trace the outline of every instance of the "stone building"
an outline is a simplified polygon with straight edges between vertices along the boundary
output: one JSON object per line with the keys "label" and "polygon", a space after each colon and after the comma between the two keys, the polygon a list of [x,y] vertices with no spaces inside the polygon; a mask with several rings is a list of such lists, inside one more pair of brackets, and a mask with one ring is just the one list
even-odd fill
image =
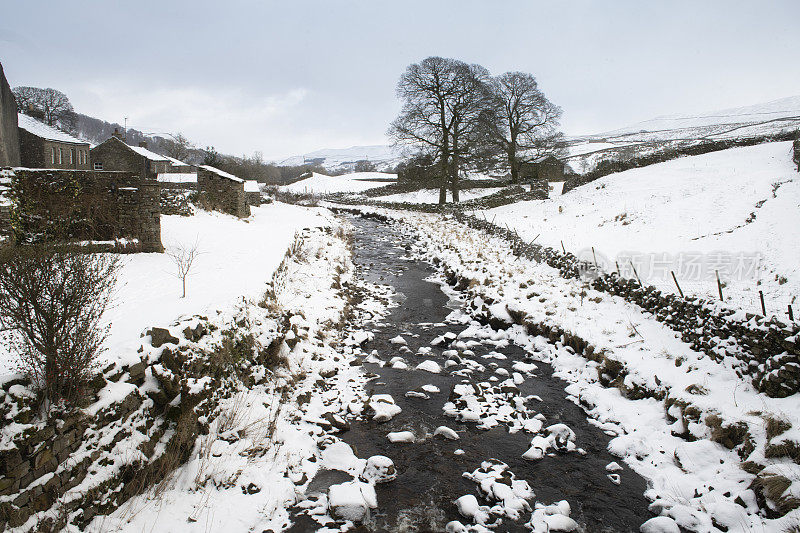
{"label": "stone building", "polygon": [[57,238],[100,241],[125,239],[136,242],[132,250],[146,252],[163,252],[160,224],[160,188],[158,183],[133,172],[47,169],[22,169],[13,169],[14,188],[26,201],[19,206],[19,226],[14,229],[20,236],[52,233]]}
{"label": "stone building", "polygon": [[100,171],[117,171],[132,172],[145,178],[155,181],[158,174],[166,173],[170,165],[170,160],[145,148],[147,144],[143,142],[138,146],[130,146],[123,141],[119,133],[115,131],[114,135],[103,143],[91,149],[91,155],[92,169]]}
{"label": "stone building", "polygon": [[262,201],[261,191],[259,182],[255,180],[246,180],[244,184],[244,189],[247,203],[252,206],[257,206],[261,205]]}
{"label": "stone building", "polygon": [[20,154],[20,166],[28,168],[36,168],[86,170],[90,169],[90,147],[89,143],[76,138],[27,115],[20,113],[18,115]]}
{"label": "stone building", "polygon": [[521,172],[521,181],[528,182],[534,179],[545,180],[546,182],[557,181],[563,181],[565,178],[565,163],[554,156],[548,156],[533,163],[526,163],[522,165]]}
{"label": "stone building", "polygon": [[177,173],[182,174],[197,173],[197,166],[189,164],[172,157],[168,156],[163,156],[170,162],[165,173]]}
{"label": "stone building", "polygon": [[1,63],[0,66],[0,167],[9,166],[19,166],[20,162],[17,111],[15,98],[7,81]]}
{"label": "stone building", "polygon": [[244,180],[226,172],[207,165],[201,165],[198,169],[197,182],[202,201],[210,208],[224,212],[244,219],[250,215],[250,207],[246,199],[244,188]]}

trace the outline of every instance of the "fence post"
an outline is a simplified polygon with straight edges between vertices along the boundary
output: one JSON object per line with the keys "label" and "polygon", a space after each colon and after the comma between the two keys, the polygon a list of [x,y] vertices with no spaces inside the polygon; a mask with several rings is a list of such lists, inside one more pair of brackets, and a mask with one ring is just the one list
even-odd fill
{"label": "fence post", "polygon": [[562,250],[565,255],[566,255],[565,246],[564,248],[563,240],[559,241],[561,242]]}
{"label": "fence post", "polygon": [[765,306],[763,291],[759,289],[759,294],[762,312],[762,316],[766,317],[766,313]]}
{"label": "fence post", "polygon": [[721,282],[719,276],[718,270],[715,270],[716,278],[717,282],[720,301],[724,301]]}
{"label": "fence post", "polygon": [[682,298],[684,298],[684,295],[680,286],[673,271],[671,271],[671,274],[674,281],[681,297]]}
{"label": "fence post", "polygon": [[634,265],[633,265],[632,261],[629,261],[634,273],[637,280],[641,288],[643,288],[643,285],[639,277]]}

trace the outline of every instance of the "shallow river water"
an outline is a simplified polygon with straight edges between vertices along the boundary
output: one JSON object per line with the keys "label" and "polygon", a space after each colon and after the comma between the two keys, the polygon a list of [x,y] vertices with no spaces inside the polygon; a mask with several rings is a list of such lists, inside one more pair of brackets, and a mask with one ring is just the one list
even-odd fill
{"label": "shallow river water", "polygon": [[[465,379],[444,370],[439,375],[413,368],[427,358],[444,365],[441,345],[425,356],[416,355],[418,348],[430,346],[433,339],[449,331],[458,335],[466,326],[444,322],[458,302],[449,298],[438,283],[427,281],[437,270],[430,264],[407,257],[410,241],[391,226],[371,219],[352,218],[355,229],[355,260],[359,274],[368,281],[393,286],[399,302],[381,326],[373,327],[374,338],[363,346],[367,353],[375,349],[384,362],[400,354],[408,363],[408,371],[366,363],[362,369],[380,376],[366,385],[368,392],[390,394],[403,411],[389,422],[357,421],[340,437],[352,446],[358,456],[386,455],[393,460],[398,472],[397,480],[377,486],[378,506],[367,523],[358,527],[358,531],[444,531],[445,524],[452,520],[470,521],[460,516],[453,501],[466,494],[479,495],[476,484],[461,474],[474,471],[483,461],[494,458],[507,464],[517,478],[527,480],[536,495],[530,502],[552,503],[566,499],[571,507],[571,516],[584,531],[637,532],[641,523],[652,517],[643,494],[647,483],[624,465],[619,486],[610,480],[605,466],[617,459],[606,451],[610,437],[588,422],[583,411],[566,398],[565,382],[553,376],[549,365],[536,361],[537,371],[518,386],[522,395],[538,395],[542,401],[535,404],[536,411],[546,416],[545,426],[563,422],[576,433],[576,444],[587,453],[557,453],[534,462],[521,458],[529,447],[532,435],[521,431],[511,435],[502,424],[490,430],[478,430],[473,423],[461,423],[445,415],[442,409],[454,386]],[[486,366],[486,372],[474,372],[471,381],[487,381],[495,372],[488,361],[510,370],[513,362],[526,360],[526,352],[513,344],[497,349],[487,342],[472,347],[475,360]],[[430,437],[414,443],[390,443],[386,435],[393,431],[411,431],[418,436],[430,435],[442,424],[457,431],[461,439],[453,441]],[[308,490],[324,490],[328,486],[350,478],[338,471],[321,471]],[[426,384],[436,385],[442,392],[430,394],[430,399],[406,397],[406,392]],[[515,523],[506,518],[496,531],[528,531],[522,525],[531,518],[529,512]],[[320,526],[300,514],[290,531],[314,531]],[[389,340],[402,334],[411,352],[402,351]],[[504,360],[487,360],[480,357],[494,350],[508,357]],[[459,448],[464,454],[453,454]]]}

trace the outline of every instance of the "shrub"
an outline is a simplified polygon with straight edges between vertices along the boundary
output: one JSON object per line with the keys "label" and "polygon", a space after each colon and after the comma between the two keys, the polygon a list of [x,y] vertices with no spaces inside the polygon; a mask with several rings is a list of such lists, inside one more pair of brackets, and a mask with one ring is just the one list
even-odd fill
{"label": "shrub", "polygon": [[0,325],[13,332],[11,338],[12,349],[18,352],[23,371],[48,402],[77,400],[84,384],[90,379],[108,331],[100,326],[100,319],[109,302],[120,265],[118,256],[107,254],[88,254],[75,247],[47,245],[9,246],[0,249]]}

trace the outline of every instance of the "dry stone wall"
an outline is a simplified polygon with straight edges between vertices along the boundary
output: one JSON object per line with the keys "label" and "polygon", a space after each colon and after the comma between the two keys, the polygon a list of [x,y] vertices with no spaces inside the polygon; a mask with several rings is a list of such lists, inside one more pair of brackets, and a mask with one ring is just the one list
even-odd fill
{"label": "dry stone wall", "polygon": [[42,233],[51,233],[72,238],[93,240],[134,239],[138,241],[138,250],[148,252],[162,252],[160,220],[160,186],[153,180],[145,179],[134,173],[128,172],[64,170],[38,170],[16,169],[12,177],[11,194],[14,207],[12,215],[13,229],[18,240],[29,240]]}
{"label": "dry stone wall", "polygon": [[[751,380],[757,389],[771,397],[787,397],[800,392],[800,326],[797,322],[785,323],[774,317],[770,318],[716,306],[711,302],[693,297],[681,298],[672,294],[662,292],[651,286],[642,286],[637,281],[624,278],[614,273],[599,273],[591,284],[594,289],[621,297],[649,312],[658,320],[677,332],[694,350],[701,351],[718,361],[728,358],[733,364],[739,376]],[[514,231],[456,211],[455,218],[466,225],[506,239],[516,254],[556,268],[564,278],[578,278],[591,267],[572,254],[560,252],[551,248],[524,242]]]}

